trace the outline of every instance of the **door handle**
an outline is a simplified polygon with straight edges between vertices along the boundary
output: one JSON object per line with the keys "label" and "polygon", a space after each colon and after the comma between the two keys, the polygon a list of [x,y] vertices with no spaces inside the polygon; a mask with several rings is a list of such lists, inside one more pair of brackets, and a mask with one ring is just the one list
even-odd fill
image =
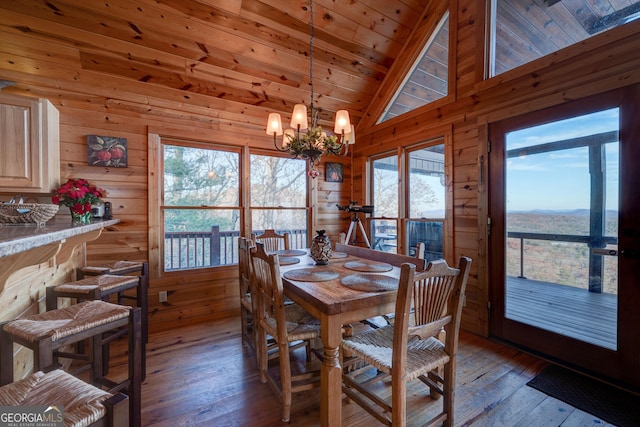
{"label": "door handle", "polygon": [[618,255],[618,251],[614,249],[606,249],[594,248],[593,250],[592,248],[592,253],[596,255],[611,256],[616,256]]}

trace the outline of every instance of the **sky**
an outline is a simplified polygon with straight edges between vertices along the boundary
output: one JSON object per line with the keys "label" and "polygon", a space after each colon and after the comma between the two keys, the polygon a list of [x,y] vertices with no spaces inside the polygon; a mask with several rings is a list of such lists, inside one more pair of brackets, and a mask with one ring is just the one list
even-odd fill
{"label": "sky", "polygon": [[[590,181],[588,166],[588,149],[584,147],[569,150],[518,157],[507,159],[506,173],[507,211],[518,211],[539,209],[546,210],[562,210],[589,209]],[[578,117],[520,130],[508,132],[506,146],[507,150],[610,131],[618,130],[618,109],[614,108]],[[618,172],[619,156],[618,143],[606,144],[606,208],[610,210],[618,210]]]}

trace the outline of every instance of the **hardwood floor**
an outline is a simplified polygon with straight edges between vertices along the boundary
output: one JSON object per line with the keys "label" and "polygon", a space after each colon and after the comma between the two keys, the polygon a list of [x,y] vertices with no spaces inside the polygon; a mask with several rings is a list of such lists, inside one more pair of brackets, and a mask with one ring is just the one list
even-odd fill
{"label": "hardwood floor", "polygon": [[[147,350],[147,376],[142,389],[142,412],[143,426],[200,426],[225,427],[246,426],[259,427],[282,426],[278,402],[267,385],[259,382],[253,350],[242,348],[239,317],[150,334]],[[522,352],[462,331],[460,338],[455,409],[457,426],[605,426],[609,424],[527,386],[527,382],[546,366],[546,362]],[[294,396],[291,426],[309,427],[319,425],[319,402],[317,391]],[[432,402],[424,385],[419,381],[413,381],[408,392],[409,400],[408,409],[410,426],[419,426],[426,416],[439,401]],[[345,402],[343,408],[343,425],[351,427],[382,425],[355,404]],[[118,345],[113,347],[112,365],[114,370],[122,369],[124,358]],[[304,364],[304,349],[294,355],[299,364]],[[389,384],[381,384],[388,390]]]}

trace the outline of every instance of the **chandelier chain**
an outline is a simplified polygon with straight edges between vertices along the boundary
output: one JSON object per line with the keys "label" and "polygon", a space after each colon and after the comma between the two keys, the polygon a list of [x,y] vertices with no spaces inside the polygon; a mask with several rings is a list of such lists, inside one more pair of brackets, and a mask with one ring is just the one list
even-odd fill
{"label": "chandelier chain", "polygon": [[317,121],[314,105],[314,96],[313,73],[314,44],[314,33],[313,10],[313,0],[309,1],[310,9],[309,7],[310,13],[309,23],[310,29],[310,39],[309,62],[309,71],[310,85],[311,101],[310,105],[312,126],[315,127]]}

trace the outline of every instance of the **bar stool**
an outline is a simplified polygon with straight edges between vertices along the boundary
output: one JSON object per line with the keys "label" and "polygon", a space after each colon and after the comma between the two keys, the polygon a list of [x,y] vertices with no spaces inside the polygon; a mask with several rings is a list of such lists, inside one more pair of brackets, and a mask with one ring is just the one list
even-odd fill
{"label": "bar stool", "polygon": [[[122,276],[107,274],[96,276],[91,276],[80,280],[46,288],[46,307],[47,311],[58,309],[58,297],[74,298],[79,302],[90,300],[96,300],[109,301],[112,295],[117,295],[117,302],[122,305],[124,293],[128,290],[135,289],[142,307],[142,330],[141,334],[142,340],[142,381],[146,376],[146,321],[146,298],[142,297],[146,294],[142,276]],[[102,362],[104,363],[103,372],[108,373],[109,357],[109,347],[104,345]],[[113,335],[112,340],[122,336],[126,333],[126,328],[119,331],[109,331]]]}
{"label": "bar stool", "polygon": [[140,279],[135,298],[122,292],[118,294],[118,303],[122,305],[125,299],[136,300],[136,305],[142,309],[142,325],[143,343],[148,343],[148,293],[149,275],[148,262],[116,261],[116,262],[101,266],[88,266],[82,267],[76,270],[78,281],[90,276],[98,276],[106,274],[113,275],[137,275]]}
{"label": "bar stool", "polygon": [[[13,382],[13,342],[33,350],[34,357],[34,371],[49,371],[58,367],[57,357],[88,360],[90,369],[91,383],[107,388],[108,392],[113,393],[126,390],[129,401],[131,426],[140,427],[141,417],[141,317],[140,308],[120,305],[97,300],[83,302],[66,307],[11,321],[4,323],[0,329],[0,386]],[[116,383],[105,376],[102,360],[102,347],[108,344],[109,339],[103,339],[104,334],[110,331],[120,330],[123,326],[127,326],[128,346],[128,377],[123,381]],[[88,339],[91,343],[91,350],[88,355],[80,355],[61,351],[63,347],[83,341]]]}
{"label": "bar stool", "polygon": [[40,371],[36,372],[25,378],[7,385],[0,387],[0,406],[16,407],[21,406],[39,406],[63,408],[65,426],[91,426],[124,427],[129,426],[129,409],[127,396],[121,393],[112,394],[85,382],[61,370],[55,370],[47,373]]}

